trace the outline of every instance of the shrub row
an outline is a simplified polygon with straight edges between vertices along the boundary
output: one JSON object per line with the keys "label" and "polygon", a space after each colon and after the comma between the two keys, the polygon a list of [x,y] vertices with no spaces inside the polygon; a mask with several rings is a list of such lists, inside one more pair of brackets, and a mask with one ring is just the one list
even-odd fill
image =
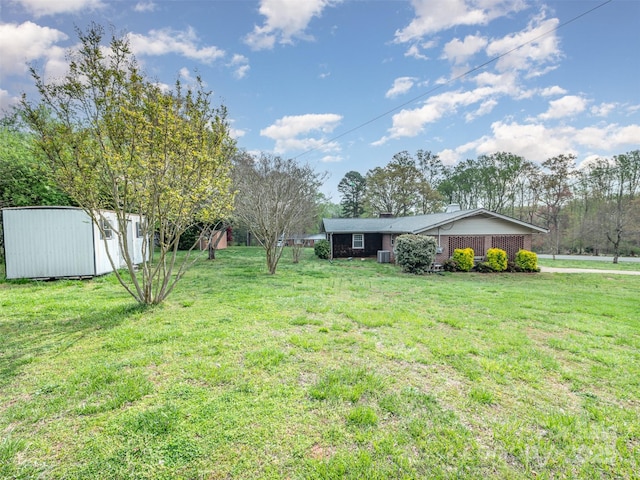
{"label": "shrub row", "polygon": [[470,248],[464,249],[456,249],[450,259],[444,263],[444,269],[451,272],[460,271],[467,272],[474,268],[476,271],[484,273],[497,272],[538,272],[539,270],[537,263],[537,254],[526,250],[521,250],[516,253],[515,262],[509,261],[506,251],[498,248],[492,248],[487,251],[487,260],[474,266],[474,251]]}

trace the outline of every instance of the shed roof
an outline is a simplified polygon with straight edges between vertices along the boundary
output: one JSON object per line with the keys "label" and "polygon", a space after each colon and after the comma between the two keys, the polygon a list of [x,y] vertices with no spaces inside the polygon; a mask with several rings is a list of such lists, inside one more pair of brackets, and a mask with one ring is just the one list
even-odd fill
{"label": "shed roof", "polygon": [[323,231],[330,233],[386,233],[395,234],[412,233],[416,234],[466,218],[477,216],[486,217],[493,217],[531,229],[532,233],[547,233],[548,230],[526,222],[521,221],[511,217],[487,210],[483,208],[464,210],[423,215],[391,218],[323,218]]}

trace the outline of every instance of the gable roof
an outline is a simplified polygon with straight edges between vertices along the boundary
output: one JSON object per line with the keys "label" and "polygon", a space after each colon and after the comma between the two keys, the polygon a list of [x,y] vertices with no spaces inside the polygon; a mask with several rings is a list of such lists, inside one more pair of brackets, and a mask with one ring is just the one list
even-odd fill
{"label": "gable roof", "polygon": [[478,216],[495,218],[522,226],[531,229],[531,233],[548,233],[548,230],[517,219],[481,208],[469,210],[462,210],[432,214],[390,218],[325,218],[322,225],[323,231],[327,233],[379,233],[402,234],[407,233],[418,234],[466,218]]}

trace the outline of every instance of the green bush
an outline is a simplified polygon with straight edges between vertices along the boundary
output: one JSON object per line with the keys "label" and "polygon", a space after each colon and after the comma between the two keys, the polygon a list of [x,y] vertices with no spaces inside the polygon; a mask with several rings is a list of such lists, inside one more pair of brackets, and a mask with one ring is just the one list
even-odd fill
{"label": "green bush", "polygon": [[329,259],[331,251],[331,246],[329,240],[320,240],[315,242],[314,248],[314,252],[316,256],[317,256],[321,259]]}
{"label": "green bush", "polygon": [[498,248],[492,248],[487,251],[487,262],[493,271],[498,272],[506,271],[508,263],[508,259],[506,251]]}
{"label": "green bush", "polygon": [[535,272],[539,271],[537,260],[537,254],[533,252],[525,250],[519,250],[516,255],[515,260],[516,266],[522,270],[526,272]]}
{"label": "green bush", "polygon": [[488,262],[479,262],[475,267],[475,271],[476,271],[480,273],[491,273],[495,271],[491,264]]}
{"label": "green bush", "polygon": [[474,252],[472,248],[467,248],[463,249],[455,249],[453,255],[452,259],[456,262],[458,266],[458,270],[466,272],[470,271],[474,265]]}
{"label": "green bush", "polygon": [[402,266],[404,272],[418,274],[422,274],[430,270],[432,264],[435,258],[436,254],[437,243],[434,237],[419,235],[407,234],[396,237],[395,250],[395,255],[396,263]]}
{"label": "green bush", "polygon": [[451,272],[455,272],[459,271],[459,266],[457,262],[452,258],[449,258],[443,262],[443,269],[446,271]]}

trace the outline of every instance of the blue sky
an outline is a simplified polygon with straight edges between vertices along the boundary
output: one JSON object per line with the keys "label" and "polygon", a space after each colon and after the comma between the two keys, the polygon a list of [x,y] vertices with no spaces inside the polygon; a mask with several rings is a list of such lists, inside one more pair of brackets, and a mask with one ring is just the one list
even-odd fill
{"label": "blue sky", "polygon": [[[574,153],[580,163],[598,156],[609,156],[640,148],[640,0],[591,1],[587,0],[538,1],[520,0],[344,0],[190,0],[0,0],[0,107],[7,110],[22,92],[34,95],[27,65],[36,65],[51,79],[64,73],[66,52],[77,44],[74,26],[84,29],[91,20],[129,35],[133,50],[149,76],[170,86],[179,76],[186,83],[199,73],[217,101],[227,106],[233,131],[241,148],[295,158],[329,174],[323,192],[338,202],[336,186],[347,171],[356,170],[364,175],[369,169],[387,164],[395,153],[423,149],[439,154],[446,164],[499,151],[509,151],[539,162],[561,153]],[[468,71],[499,56],[497,60],[464,76]]]}

